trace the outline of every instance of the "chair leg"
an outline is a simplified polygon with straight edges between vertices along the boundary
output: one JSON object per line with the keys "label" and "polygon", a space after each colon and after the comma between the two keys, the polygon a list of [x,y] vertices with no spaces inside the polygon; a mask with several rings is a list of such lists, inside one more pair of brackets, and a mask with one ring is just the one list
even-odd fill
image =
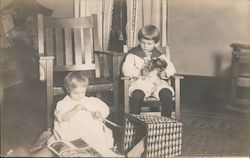
{"label": "chair leg", "polygon": [[47,113],[47,128],[52,128],[53,124],[53,121],[51,117],[52,113],[52,106],[54,101],[53,88],[53,60],[48,60],[46,64],[46,75],[47,79],[46,86],[47,97],[46,95]]}
{"label": "chair leg", "polygon": [[176,96],[175,100],[175,104],[176,108],[175,106],[176,118],[178,120],[180,120],[180,79],[176,79],[175,82],[175,96]]}
{"label": "chair leg", "polygon": [[129,87],[128,89],[129,85],[129,80],[124,80],[124,113],[129,113]]}
{"label": "chair leg", "polygon": [[115,122],[118,122],[116,123],[120,122],[119,119],[119,107],[118,109],[119,103],[119,97],[118,93],[119,95],[118,90],[119,90],[117,86],[119,85],[114,85],[113,96],[113,104],[114,114],[114,118]]}

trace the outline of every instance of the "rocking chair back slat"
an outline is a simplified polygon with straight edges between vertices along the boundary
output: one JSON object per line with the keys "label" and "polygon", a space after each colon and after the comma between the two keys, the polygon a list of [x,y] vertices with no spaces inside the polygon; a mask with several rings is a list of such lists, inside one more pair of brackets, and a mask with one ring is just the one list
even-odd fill
{"label": "rocking chair back slat", "polygon": [[64,32],[65,30],[65,57],[66,65],[73,65],[73,59],[72,44],[72,32],[70,28],[65,28]]}

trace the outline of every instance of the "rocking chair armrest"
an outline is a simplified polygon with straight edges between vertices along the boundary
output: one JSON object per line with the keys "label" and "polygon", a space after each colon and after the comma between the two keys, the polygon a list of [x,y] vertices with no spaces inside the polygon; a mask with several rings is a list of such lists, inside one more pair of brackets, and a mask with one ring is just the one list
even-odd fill
{"label": "rocking chair armrest", "polygon": [[106,51],[99,50],[95,50],[94,53],[99,54],[103,54],[108,55],[113,57],[118,56],[119,57],[120,56],[124,56],[125,54],[126,53],[118,52],[111,51],[105,50]]}
{"label": "rocking chair armrest", "polygon": [[171,76],[169,81],[168,81],[177,92],[178,93],[180,88],[181,80],[182,79],[184,79],[184,76],[180,75],[175,75]]}
{"label": "rocking chair armrest", "polygon": [[184,76],[180,75],[173,75],[172,77],[171,75],[171,80],[169,80],[170,82],[169,83],[173,86],[175,90],[179,91],[180,87],[181,78],[182,79],[184,79]]}
{"label": "rocking chair armrest", "polygon": [[127,76],[123,76],[122,78],[121,76],[121,80],[130,80],[131,78]]}
{"label": "rocking chair armrest", "polygon": [[54,56],[50,55],[52,56],[39,55],[38,57],[40,62],[40,60],[53,60],[54,58]]}
{"label": "rocking chair armrest", "polygon": [[176,75],[171,76],[175,79],[184,79],[184,76],[176,74]]}

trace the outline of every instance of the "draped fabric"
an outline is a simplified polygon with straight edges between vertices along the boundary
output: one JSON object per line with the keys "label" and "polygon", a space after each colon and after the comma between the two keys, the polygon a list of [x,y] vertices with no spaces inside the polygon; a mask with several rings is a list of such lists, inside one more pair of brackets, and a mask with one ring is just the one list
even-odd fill
{"label": "draped fabric", "polygon": [[161,32],[161,39],[159,45],[162,46],[166,46],[168,42],[167,39],[167,20],[168,9],[167,4],[168,6],[168,0],[126,0],[127,4],[127,25],[126,29],[127,33],[127,44],[129,47],[134,46],[138,44],[137,35],[138,32],[141,27],[148,24],[152,24],[158,27],[160,32]]}
{"label": "draped fabric", "polygon": [[113,8],[114,0],[74,0],[74,17],[79,17],[88,16],[92,14],[97,14],[98,22],[98,28],[99,42],[101,45],[101,49],[103,50],[107,50],[109,44],[112,20]]}
{"label": "draped fabric", "polygon": [[[111,32],[112,18],[114,2],[114,0],[74,0],[74,17],[79,17],[88,16],[92,14],[97,14],[98,28],[98,32],[100,47],[101,50],[107,50],[109,46],[110,36]],[[110,76],[107,64],[108,66],[108,60],[107,56],[103,56],[103,59],[100,61],[103,68],[103,73],[101,69],[101,75],[105,77],[106,77]]]}

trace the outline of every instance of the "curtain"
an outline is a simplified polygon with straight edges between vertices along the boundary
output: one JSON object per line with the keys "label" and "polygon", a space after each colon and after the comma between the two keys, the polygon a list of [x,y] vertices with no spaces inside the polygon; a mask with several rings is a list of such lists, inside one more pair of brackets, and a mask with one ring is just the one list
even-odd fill
{"label": "curtain", "polygon": [[99,42],[101,45],[101,49],[103,50],[107,50],[109,44],[112,20],[113,8],[114,0],[74,0],[74,17],[78,17],[89,16],[92,14],[97,14],[98,22],[98,28]]}
{"label": "curtain", "polygon": [[[100,47],[101,50],[107,50],[109,46],[110,37],[112,21],[113,8],[114,0],[74,0],[74,17],[78,17],[89,16],[92,14],[97,14],[98,28],[98,32]],[[100,60],[100,64],[103,69],[101,69],[101,76],[107,77],[110,76],[110,75],[108,67],[108,61],[109,63],[107,56],[103,56],[102,60],[101,58]]]}
{"label": "curtain", "polygon": [[168,4],[168,0],[126,0],[127,4],[127,24],[126,28],[127,36],[127,44],[129,47],[134,46],[138,44],[137,35],[138,32],[141,27],[148,24],[152,24],[158,27],[160,32],[161,32],[161,39],[159,45],[162,46],[166,46],[168,42],[167,35],[167,24]]}

